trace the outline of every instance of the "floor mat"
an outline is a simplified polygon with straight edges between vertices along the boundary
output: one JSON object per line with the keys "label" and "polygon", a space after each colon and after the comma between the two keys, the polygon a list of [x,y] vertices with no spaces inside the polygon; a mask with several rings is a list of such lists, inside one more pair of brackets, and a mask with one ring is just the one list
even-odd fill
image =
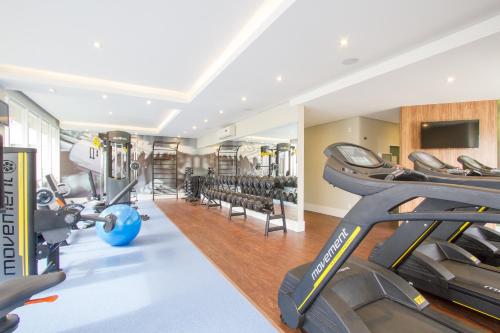
{"label": "floor mat", "polygon": [[129,247],[111,247],[100,240],[93,229],[80,231],[75,235],[74,244],[62,249],[61,265],[67,274],[67,280],[39,296],[55,294],[59,295],[57,302],[50,304],[37,304],[24,307],[14,311],[22,318],[17,332],[121,332],[276,332],[275,328],[255,308],[155,206],[153,202],[141,202],[140,212],[152,218],[144,223],[140,233]]}

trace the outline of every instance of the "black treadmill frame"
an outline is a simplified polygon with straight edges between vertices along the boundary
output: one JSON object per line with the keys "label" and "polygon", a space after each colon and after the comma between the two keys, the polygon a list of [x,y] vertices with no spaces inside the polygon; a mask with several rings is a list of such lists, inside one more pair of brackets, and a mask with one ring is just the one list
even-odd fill
{"label": "black treadmill frame", "polygon": [[[431,211],[397,212],[396,208],[403,204],[416,198],[422,198],[449,201],[453,198],[460,197],[462,202],[472,205],[483,205],[494,208],[500,209],[500,202],[498,198],[500,191],[496,190],[441,183],[409,181],[402,182],[383,180],[375,174],[369,176],[357,173],[337,161],[335,157],[342,160],[342,156],[335,148],[340,145],[349,145],[367,150],[363,147],[347,143],[338,143],[330,146],[325,150],[325,154],[328,158],[324,170],[323,176],[330,184],[354,194],[363,196],[358,202],[341,221],[292,293],[278,299],[282,318],[287,325],[293,328],[298,328],[302,326],[306,312],[347,259],[376,224],[388,221],[413,221],[422,223],[426,221],[453,221],[457,223],[473,220],[480,222],[500,223],[500,214],[487,212],[479,214],[474,212],[435,210]],[[425,300],[414,299],[417,308],[424,305]],[[406,170],[410,174],[422,175],[413,171]]]}

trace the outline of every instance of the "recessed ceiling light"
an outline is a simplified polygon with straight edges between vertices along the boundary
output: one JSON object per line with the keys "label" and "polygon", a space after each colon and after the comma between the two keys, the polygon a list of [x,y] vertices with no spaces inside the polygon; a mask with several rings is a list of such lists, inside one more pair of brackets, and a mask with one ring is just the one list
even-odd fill
{"label": "recessed ceiling light", "polygon": [[219,114],[223,114],[225,112],[223,110],[219,110]]}
{"label": "recessed ceiling light", "polygon": [[177,135],[177,138],[180,138],[180,135]]}
{"label": "recessed ceiling light", "polygon": [[99,41],[94,41],[93,43],[93,47],[99,49],[103,46],[102,45]]}
{"label": "recessed ceiling light", "polygon": [[54,93],[56,90],[53,88],[49,88],[49,92],[52,93]]}
{"label": "recessed ceiling light", "polygon": [[353,65],[357,63],[358,61],[359,63],[359,58],[347,58],[348,59],[344,59],[342,62],[343,65]]}
{"label": "recessed ceiling light", "polygon": [[241,97],[241,101],[245,102],[246,100],[247,102],[247,97],[243,96]]}
{"label": "recessed ceiling light", "polygon": [[447,82],[449,83],[453,83],[455,80],[456,79],[452,76],[451,76],[447,78]]}
{"label": "recessed ceiling light", "polygon": [[282,82],[283,79],[281,75],[279,75],[276,77],[276,81],[278,82]]}
{"label": "recessed ceiling light", "polygon": [[112,112],[110,111],[107,113],[110,115],[112,115]]}
{"label": "recessed ceiling light", "polygon": [[146,103],[147,105],[151,105],[152,103],[152,101],[151,100],[147,100]]}
{"label": "recessed ceiling light", "polygon": [[208,119],[205,119],[204,122],[207,123],[208,121]]}
{"label": "recessed ceiling light", "polygon": [[194,124],[192,127],[193,130],[196,130],[197,128],[196,124],[195,126]]}
{"label": "recessed ceiling light", "polygon": [[340,39],[339,42],[340,47],[347,47],[349,43],[349,41],[347,37],[344,37]]}
{"label": "recessed ceiling light", "polygon": [[104,94],[100,97],[102,97],[102,99],[106,100],[108,97],[106,94]]}

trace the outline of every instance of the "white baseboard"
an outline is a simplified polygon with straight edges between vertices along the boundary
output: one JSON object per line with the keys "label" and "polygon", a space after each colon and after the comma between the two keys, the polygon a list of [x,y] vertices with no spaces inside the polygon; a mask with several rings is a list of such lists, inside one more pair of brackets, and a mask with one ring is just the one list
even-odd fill
{"label": "white baseboard", "polygon": [[347,214],[349,210],[334,207],[318,205],[310,203],[305,203],[304,206],[305,210],[311,211],[327,215],[329,215],[337,217],[342,218]]}

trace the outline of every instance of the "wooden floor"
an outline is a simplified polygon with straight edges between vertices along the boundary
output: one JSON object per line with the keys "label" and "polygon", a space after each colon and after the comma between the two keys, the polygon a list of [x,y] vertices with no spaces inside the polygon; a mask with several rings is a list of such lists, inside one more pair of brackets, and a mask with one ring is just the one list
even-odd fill
{"label": "wooden floor", "polygon": [[[265,239],[263,222],[251,217],[245,221],[240,217],[235,217],[232,222],[227,221],[227,209],[212,208],[208,211],[205,206],[193,206],[181,200],[167,200],[156,201],[159,207],[171,220],[275,326],[285,332],[294,332],[281,323],[277,303],[277,293],[281,282],[287,271],[296,266],[313,260],[338,223],[338,219],[330,216],[309,212],[305,213],[306,233],[289,232],[285,235],[280,231],[271,233],[269,237]],[[435,308],[479,328],[487,329],[487,331],[500,332],[500,326],[497,321],[445,301],[440,300],[429,295],[425,295]],[[376,243],[391,235],[395,225],[386,223],[375,227],[357,249],[355,255],[366,259]]]}

